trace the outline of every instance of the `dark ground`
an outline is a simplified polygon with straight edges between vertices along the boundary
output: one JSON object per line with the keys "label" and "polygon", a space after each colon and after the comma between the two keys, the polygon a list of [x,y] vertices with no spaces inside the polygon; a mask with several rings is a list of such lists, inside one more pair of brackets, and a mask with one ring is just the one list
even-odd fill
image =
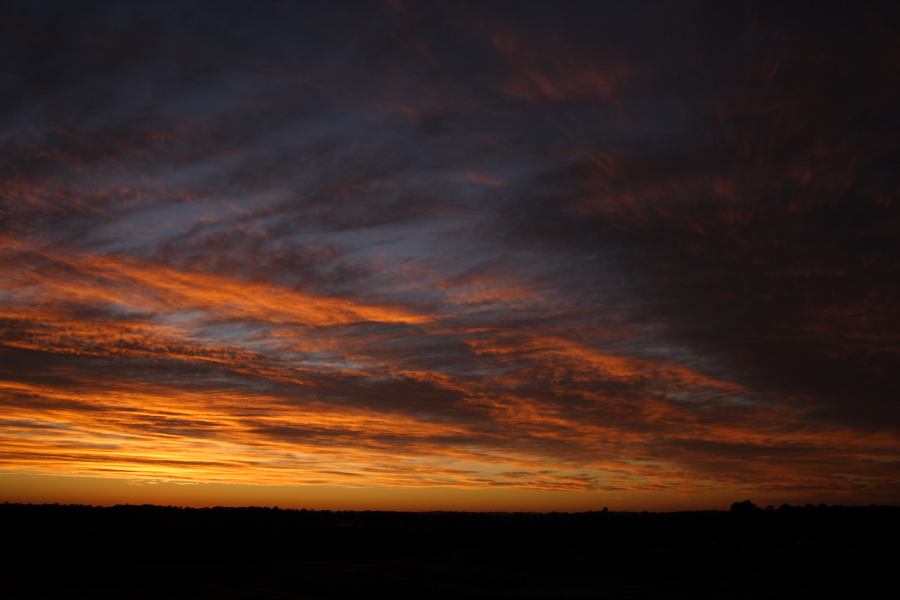
{"label": "dark ground", "polygon": [[0,508],[2,559],[0,598],[276,598],[385,597],[650,598],[815,598],[823,595],[848,598],[894,598],[900,590],[895,571],[900,529],[900,507],[786,507],[768,511],[739,506],[730,512],[527,514],[342,512],[245,508],[185,509],[149,506],[87,507],[83,506],[2,504]]}

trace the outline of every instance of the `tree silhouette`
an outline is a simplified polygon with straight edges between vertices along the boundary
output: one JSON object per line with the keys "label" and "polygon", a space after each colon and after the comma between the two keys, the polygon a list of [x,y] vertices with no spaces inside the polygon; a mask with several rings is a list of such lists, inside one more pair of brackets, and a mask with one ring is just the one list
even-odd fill
{"label": "tree silhouette", "polygon": [[733,503],[730,508],[731,513],[742,514],[751,514],[756,512],[760,510],[758,506],[754,504],[750,499],[741,501]]}

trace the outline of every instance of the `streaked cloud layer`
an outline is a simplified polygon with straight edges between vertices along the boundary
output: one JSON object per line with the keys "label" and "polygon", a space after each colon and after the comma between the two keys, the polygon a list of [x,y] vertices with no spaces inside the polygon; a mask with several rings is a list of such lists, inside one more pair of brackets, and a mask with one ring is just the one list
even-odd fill
{"label": "streaked cloud layer", "polygon": [[899,37],[883,7],[816,7],[815,14],[789,8],[687,3],[390,3],[263,3],[253,9],[230,3],[31,3],[11,10],[2,27],[4,95],[0,116],[0,493],[24,498],[26,482],[83,477],[103,500],[99,479],[154,486],[211,486],[217,503],[250,496],[301,506],[310,493],[322,505],[342,506],[368,488],[374,504],[448,509],[465,489],[473,507],[591,507],[708,506],[725,495],[771,501],[900,502],[900,383],[900,215],[896,174]]}

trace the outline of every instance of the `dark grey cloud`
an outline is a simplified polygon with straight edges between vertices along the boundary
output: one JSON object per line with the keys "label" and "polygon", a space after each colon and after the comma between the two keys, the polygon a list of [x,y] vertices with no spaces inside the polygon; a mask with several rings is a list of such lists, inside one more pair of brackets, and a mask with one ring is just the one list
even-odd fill
{"label": "dark grey cloud", "polygon": [[[0,78],[7,93],[0,105],[0,403],[18,410],[6,423],[32,423],[40,409],[85,426],[84,445],[104,428],[172,439],[173,451],[193,456],[188,441],[243,444],[255,461],[281,444],[312,444],[325,456],[343,446],[399,450],[409,442],[469,484],[605,489],[668,489],[704,477],[797,495],[832,484],[813,474],[827,466],[844,485],[856,473],[871,496],[895,494],[900,354],[900,218],[897,174],[897,8],[883,3],[761,6],[696,2],[445,3],[395,1],[339,3],[79,3],[36,2],[11,8],[0,28]],[[409,430],[359,433],[361,417],[393,419]],[[366,473],[362,460],[331,469],[306,465],[321,477]],[[427,478],[409,456],[390,466],[391,477]],[[297,422],[316,410],[346,414],[348,421]],[[92,411],[116,413],[106,423],[77,418]]]}

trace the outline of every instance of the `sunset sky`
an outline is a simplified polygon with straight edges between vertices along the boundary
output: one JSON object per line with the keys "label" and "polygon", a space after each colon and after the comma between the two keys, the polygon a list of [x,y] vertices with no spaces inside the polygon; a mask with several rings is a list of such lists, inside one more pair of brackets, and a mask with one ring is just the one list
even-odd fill
{"label": "sunset sky", "polygon": [[4,7],[0,34],[0,501],[265,505],[325,508],[543,510],[720,508],[747,497],[758,503],[900,503],[900,84],[900,13],[894,5],[700,2],[372,2],[22,2]]}

